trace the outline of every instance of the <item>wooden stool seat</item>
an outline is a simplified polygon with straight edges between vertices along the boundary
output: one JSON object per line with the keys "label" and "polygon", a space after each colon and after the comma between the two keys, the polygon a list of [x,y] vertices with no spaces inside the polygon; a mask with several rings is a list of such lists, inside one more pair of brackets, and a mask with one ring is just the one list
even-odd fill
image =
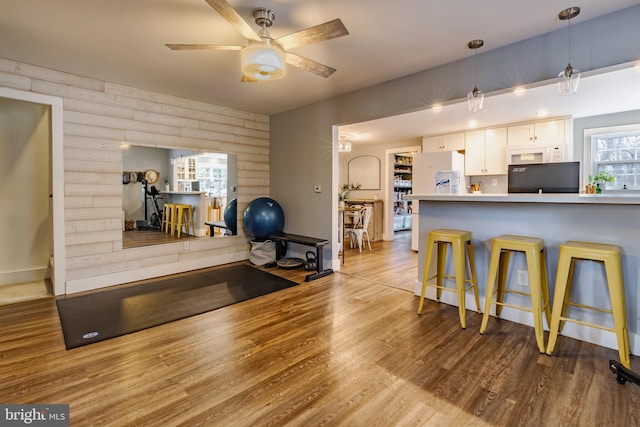
{"label": "wooden stool seat", "polygon": [[[493,239],[488,277],[484,312],[480,331],[481,335],[486,331],[491,307],[496,304],[495,315],[499,318],[502,306],[523,310],[533,313],[534,330],[538,347],[541,353],[545,353],[544,334],[542,315],[543,310],[548,324],[551,322],[544,240],[536,237],[509,235],[502,235]],[[506,280],[511,252],[523,252],[526,258],[529,281],[529,293],[506,288]],[[531,308],[505,303],[505,293],[511,293],[529,297],[531,301]]]}
{"label": "wooden stool seat", "polygon": [[[175,226],[176,236],[180,238],[183,226],[185,230],[185,234],[194,234],[193,219],[193,210],[192,205],[184,204],[174,204],[173,218],[174,216],[173,225]],[[173,229],[172,234],[173,236]]]}
{"label": "wooden stool seat", "polygon": [[[561,331],[565,321],[577,323],[616,333],[617,342],[621,365],[630,369],[630,350],[621,259],[621,250],[619,246],[615,245],[590,242],[568,241],[560,245],[551,323],[549,341],[546,353],[552,355],[558,335]],[[604,308],[585,305],[576,303],[569,300],[569,295],[573,280],[574,269],[576,260],[594,261],[604,264],[611,304],[611,310]],[[572,319],[567,316],[567,309],[570,305],[612,314],[614,322],[614,328],[579,320]]]}
{"label": "wooden stool seat", "polygon": [[[473,289],[478,313],[480,308],[471,235],[469,231],[449,229],[437,229],[429,232],[422,281],[422,287],[418,310],[418,314],[421,314],[424,302],[426,287],[431,286],[436,288],[437,301],[439,302],[442,290],[457,292],[460,322],[462,328],[466,328],[466,309],[465,296],[467,290]],[[453,255],[455,275],[445,275],[447,245],[451,245]],[[437,271],[434,276],[428,277],[434,244],[437,244]],[[444,286],[444,278],[455,279],[456,283],[455,289]],[[467,278],[467,262],[470,270],[470,279]],[[436,277],[436,284],[428,283]],[[467,282],[470,286],[466,287]]]}

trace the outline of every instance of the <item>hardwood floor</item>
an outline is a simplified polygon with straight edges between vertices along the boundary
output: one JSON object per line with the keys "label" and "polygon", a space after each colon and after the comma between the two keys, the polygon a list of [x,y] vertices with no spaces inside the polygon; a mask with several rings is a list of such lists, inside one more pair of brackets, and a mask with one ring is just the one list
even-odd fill
{"label": "hardwood floor", "polygon": [[[617,359],[618,352],[561,336],[554,356],[539,355],[532,328],[491,318],[487,335],[479,335],[481,316],[469,310],[466,331],[459,328],[457,308],[427,300],[422,316],[416,315],[418,298],[403,288],[402,280],[414,281],[417,256],[407,250],[396,253],[392,247],[407,244],[397,241],[375,243],[372,253],[347,250],[344,271],[306,284],[303,270],[269,270],[299,282],[299,286],[186,319],[68,351],[65,347],[53,297],[0,307],[0,402],[7,404],[32,403],[69,403],[72,426],[104,425],[123,426],[327,426],[510,425],[549,426],[632,426],[640,424],[640,388],[632,384],[619,385],[608,368],[608,359]],[[633,356],[632,369],[640,370],[640,358]]]}

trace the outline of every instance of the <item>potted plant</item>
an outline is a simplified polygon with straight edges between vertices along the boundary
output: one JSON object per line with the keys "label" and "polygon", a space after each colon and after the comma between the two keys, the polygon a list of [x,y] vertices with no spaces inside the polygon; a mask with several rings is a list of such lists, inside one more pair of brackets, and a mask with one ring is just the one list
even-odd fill
{"label": "potted plant", "polygon": [[602,191],[602,187],[601,189],[600,183],[613,182],[615,181],[615,176],[607,172],[601,172],[594,176],[589,175],[588,179],[591,186],[596,191],[591,191],[600,194]]}
{"label": "potted plant", "polygon": [[340,185],[338,194],[339,202],[339,206],[344,206],[344,202],[349,196],[351,191],[354,190],[358,190],[361,188],[361,184],[353,183],[350,184],[344,183]]}
{"label": "potted plant", "polygon": [[165,191],[169,192],[170,190],[169,182],[168,178],[166,178],[164,179]]}

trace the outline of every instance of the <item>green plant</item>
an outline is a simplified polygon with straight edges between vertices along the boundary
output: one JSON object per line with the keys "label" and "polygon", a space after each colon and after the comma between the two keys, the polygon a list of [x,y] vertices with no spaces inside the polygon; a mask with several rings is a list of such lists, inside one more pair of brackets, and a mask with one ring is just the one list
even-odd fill
{"label": "green plant", "polygon": [[357,183],[352,183],[350,184],[344,183],[340,185],[338,195],[340,201],[343,201],[348,198],[351,191],[354,190],[358,190],[361,188],[361,184]]}
{"label": "green plant", "polygon": [[603,183],[606,182],[614,182],[615,180],[615,176],[607,172],[601,172],[594,176],[589,175],[588,179],[591,184],[594,185],[601,182]]}

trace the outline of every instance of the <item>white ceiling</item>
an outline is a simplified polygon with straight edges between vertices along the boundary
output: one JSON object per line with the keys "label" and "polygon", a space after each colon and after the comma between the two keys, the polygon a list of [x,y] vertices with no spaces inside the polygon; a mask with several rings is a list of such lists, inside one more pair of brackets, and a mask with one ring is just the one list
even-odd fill
{"label": "white ceiling", "polygon": [[[164,43],[200,43],[242,45],[246,42],[239,33],[203,0],[0,0],[0,57],[117,83],[259,113],[273,114],[393,79],[469,56],[468,41],[479,37],[485,40],[484,50],[490,50],[560,28],[567,24],[556,17],[565,7],[580,6],[583,10],[574,22],[587,20],[640,3],[632,0],[582,0],[578,3],[553,0],[475,0],[275,0],[228,0],[250,25],[254,26],[250,13],[254,7],[269,7],[276,13],[276,20],[270,34],[275,38],[337,18],[341,19],[350,32],[348,36],[296,48],[292,52],[336,68],[337,72],[326,79],[290,66],[284,79],[269,82],[240,83],[239,51],[170,51]],[[486,99],[487,111],[493,99]]]}

